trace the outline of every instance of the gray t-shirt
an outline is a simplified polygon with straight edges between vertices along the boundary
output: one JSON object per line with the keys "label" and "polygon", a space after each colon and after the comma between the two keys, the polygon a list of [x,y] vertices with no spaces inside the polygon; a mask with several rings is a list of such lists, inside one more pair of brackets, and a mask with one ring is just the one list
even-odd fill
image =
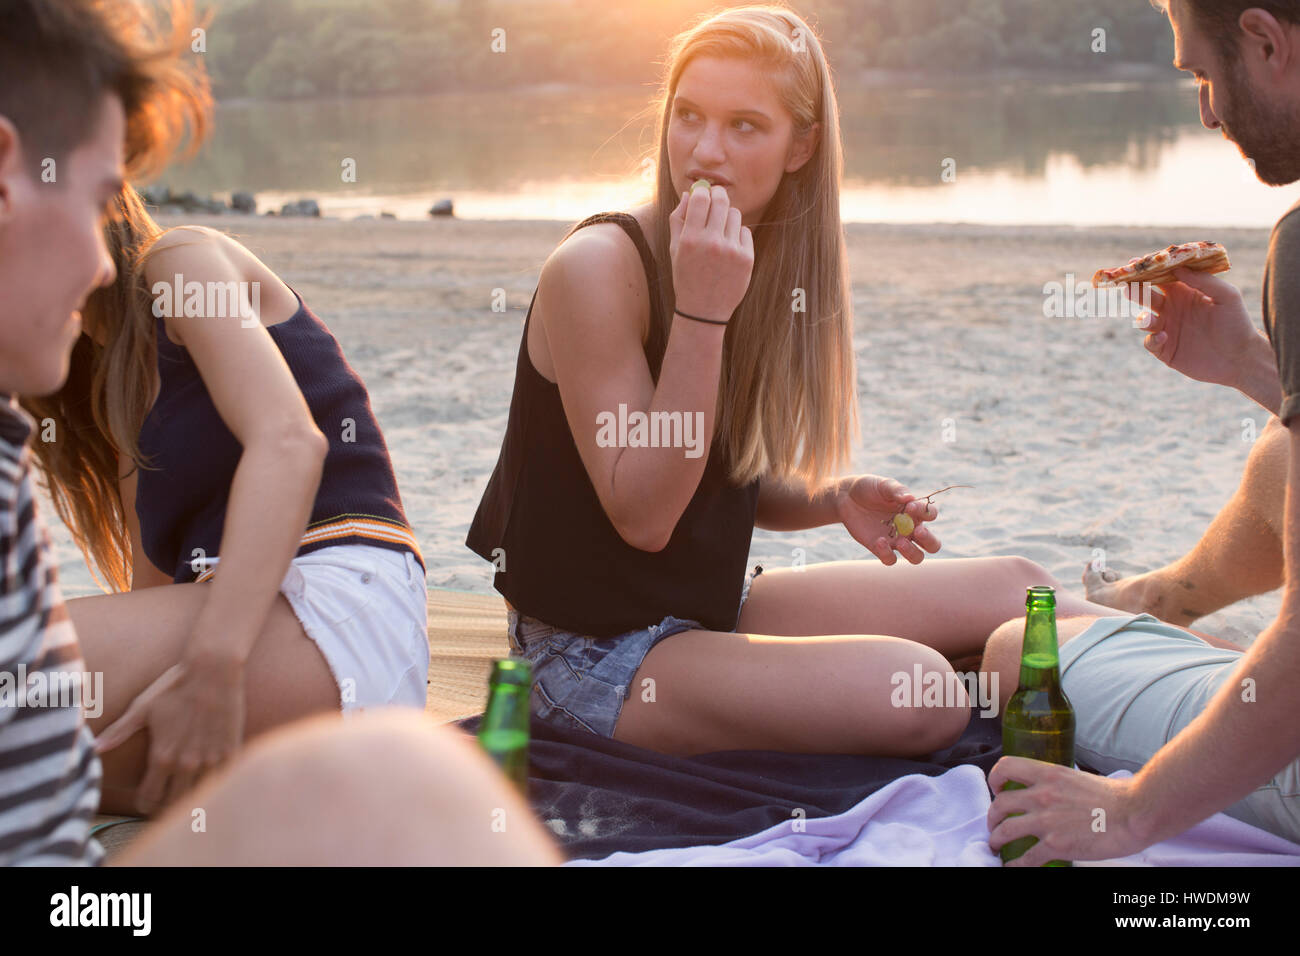
{"label": "gray t-shirt", "polygon": [[1274,350],[1283,396],[1278,416],[1284,425],[1300,412],[1300,214],[1300,201],[1275,225],[1271,236],[1263,283],[1263,314],[1266,332]]}

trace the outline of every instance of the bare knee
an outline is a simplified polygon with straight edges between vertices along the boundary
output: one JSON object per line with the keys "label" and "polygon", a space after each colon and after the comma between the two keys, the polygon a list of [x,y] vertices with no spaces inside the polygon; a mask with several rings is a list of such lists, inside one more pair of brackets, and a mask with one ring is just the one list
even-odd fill
{"label": "bare knee", "polygon": [[[524,800],[467,734],[435,723],[421,711],[393,708],[350,719],[301,755],[295,787],[303,793],[302,778],[316,776],[334,786],[321,811],[338,820],[371,820],[348,853],[352,859],[377,865],[527,865],[560,863],[562,858]],[[339,811],[339,804],[352,808],[349,813]]]}
{"label": "bare knee", "polygon": [[[452,732],[441,728],[420,713],[396,708],[345,719],[333,714],[296,721],[261,735],[231,767],[221,790],[227,811],[258,817],[264,824],[274,820],[279,828],[320,827],[324,816],[341,822],[373,819],[377,814],[405,817],[415,808],[408,805],[414,792],[423,792],[430,805],[438,803],[440,794],[465,778],[464,765],[472,772],[480,769],[451,736]],[[196,791],[191,802],[200,803],[205,795]]]}
{"label": "bare knee", "polygon": [[[965,684],[942,654],[927,647],[921,647],[915,665],[920,664],[923,682],[919,695],[916,688],[912,688],[912,700],[893,701],[900,705],[894,717],[898,738],[906,744],[904,749],[909,753],[929,753],[945,749],[955,744],[966,730],[970,716],[970,701]],[[938,691],[939,705],[934,706],[933,694]],[[914,706],[918,695],[924,706]]]}
{"label": "bare knee", "polygon": [[[1003,623],[991,633],[986,643],[980,671],[992,675],[996,674],[1000,709],[1004,707],[1018,687],[1020,662],[1022,653],[1026,618],[1020,617]],[[1057,625],[1058,645],[1065,643],[1082,633],[1098,619],[1095,615],[1079,615],[1059,620]]]}
{"label": "bare knee", "polygon": [[[227,773],[208,782],[159,826],[157,858],[172,861],[187,858],[222,863],[324,865],[459,865],[557,863],[561,859],[524,802],[466,736],[436,724],[421,712],[394,707],[343,721],[335,715],[312,718],[269,732],[248,748]],[[208,829],[220,831],[225,839],[216,857],[213,845],[191,839],[183,817],[203,808]]]}
{"label": "bare knee", "polygon": [[927,732],[921,736],[926,737],[924,751],[928,753],[943,750],[953,746],[960,740],[969,725],[971,712],[969,700],[963,688],[962,692],[965,703],[957,706],[943,708],[937,711],[928,725]]}
{"label": "bare knee", "polygon": [[1036,586],[1046,586],[1060,589],[1061,583],[1045,568],[1033,560],[1020,556],[1007,556],[998,559],[1005,567],[1007,576],[1014,581],[1018,587],[1026,588]]}
{"label": "bare knee", "polygon": [[997,676],[999,710],[1003,709],[1018,685],[1019,661],[1022,654],[1025,617],[1006,621],[992,632],[985,646],[984,657],[979,671]]}
{"label": "bare knee", "polygon": [[992,631],[985,644],[984,658],[981,667],[982,671],[989,669],[1013,653],[1017,660],[1020,654],[1026,618],[1022,616],[1005,622]]}
{"label": "bare knee", "polygon": [[[487,763],[464,735],[439,725],[421,711],[395,707],[342,719],[335,714],[295,722],[267,735],[267,743],[249,762],[249,772],[263,772],[294,780],[295,788],[302,789],[304,779],[314,778],[338,800],[351,799],[371,802],[399,779],[403,781],[419,780],[431,798],[450,789],[453,783],[446,772],[449,764],[470,764],[472,769]],[[470,774],[475,783],[479,774]]]}

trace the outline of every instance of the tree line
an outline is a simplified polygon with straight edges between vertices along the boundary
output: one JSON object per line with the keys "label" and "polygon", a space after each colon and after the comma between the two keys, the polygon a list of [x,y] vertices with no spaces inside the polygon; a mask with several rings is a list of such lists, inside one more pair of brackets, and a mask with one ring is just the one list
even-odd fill
{"label": "tree line", "polygon": [[[596,86],[653,84],[658,78],[669,39],[699,13],[735,4],[686,0],[232,0],[206,0],[213,15],[205,36],[205,58],[219,98],[415,94],[560,83]],[[817,27],[838,82],[850,81],[862,70],[907,70],[937,76],[1019,68],[1102,72],[1119,63],[1169,64],[1174,50],[1167,22],[1146,0],[793,0],[792,7]]]}

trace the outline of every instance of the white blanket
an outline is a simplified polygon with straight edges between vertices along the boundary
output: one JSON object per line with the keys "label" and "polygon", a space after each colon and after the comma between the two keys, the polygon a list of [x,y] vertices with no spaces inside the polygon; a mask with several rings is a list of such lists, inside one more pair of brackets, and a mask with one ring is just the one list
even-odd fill
{"label": "white blanket", "polygon": [[[730,843],[631,853],[616,853],[599,860],[574,860],[570,866],[810,866],[1001,866],[1000,858],[989,850],[986,817],[991,800],[984,773],[975,766],[960,766],[939,776],[911,775],[894,781],[842,814],[814,819],[793,819]],[[1130,857],[1090,865],[1148,866],[1300,866],[1300,846],[1222,814],[1218,814],[1182,834]],[[1125,770],[1111,776],[1130,776]]]}

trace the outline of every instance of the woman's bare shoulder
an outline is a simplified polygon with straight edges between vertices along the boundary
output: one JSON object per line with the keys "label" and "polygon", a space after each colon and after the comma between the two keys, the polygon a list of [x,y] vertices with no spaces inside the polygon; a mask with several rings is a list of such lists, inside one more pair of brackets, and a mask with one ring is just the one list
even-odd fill
{"label": "woman's bare shoulder", "polygon": [[568,236],[552,253],[543,266],[533,307],[534,324],[528,336],[529,354],[535,368],[551,382],[557,379],[548,339],[573,343],[590,342],[592,335],[604,335],[622,326],[622,330],[614,333],[631,341],[645,341],[649,330],[649,295],[643,267],[635,243],[617,223],[593,223]]}
{"label": "woman's bare shoulder", "polygon": [[207,278],[208,272],[229,272],[229,264],[237,261],[231,252],[238,243],[218,230],[199,225],[183,225],[169,228],[158,235],[148,246],[144,262],[146,276],[151,279],[158,277],[170,278],[177,267],[184,266],[196,274],[195,278]]}
{"label": "woman's bare shoulder", "polygon": [[238,240],[219,230],[200,225],[184,225],[170,228],[159,235],[149,247],[145,265],[145,278],[151,283],[158,279],[170,280],[176,272],[198,281],[245,281],[257,287],[262,308],[261,323],[266,326],[278,324],[290,318],[297,310],[297,300],[293,293],[272,270]]}
{"label": "woman's bare shoulder", "polygon": [[[594,304],[611,298],[625,302],[635,302],[639,310],[647,300],[643,265],[636,245],[624,229],[614,222],[603,222],[589,225],[568,236],[551,254],[543,267],[541,285],[549,294],[548,308],[563,307],[566,311],[583,304]],[[565,301],[569,298],[576,298],[582,301]]]}
{"label": "woman's bare shoulder", "polygon": [[588,225],[566,237],[552,252],[547,262],[559,261],[567,267],[584,266],[627,269],[634,266],[639,269],[640,258],[634,242],[624,229],[614,222],[601,222]]}
{"label": "woman's bare shoulder", "polygon": [[181,249],[191,249],[199,258],[211,258],[217,255],[234,264],[242,272],[253,272],[270,271],[254,254],[237,239],[220,230],[200,225],[180,225],[165,230],[150,245],[148,251],[150,258]]}

